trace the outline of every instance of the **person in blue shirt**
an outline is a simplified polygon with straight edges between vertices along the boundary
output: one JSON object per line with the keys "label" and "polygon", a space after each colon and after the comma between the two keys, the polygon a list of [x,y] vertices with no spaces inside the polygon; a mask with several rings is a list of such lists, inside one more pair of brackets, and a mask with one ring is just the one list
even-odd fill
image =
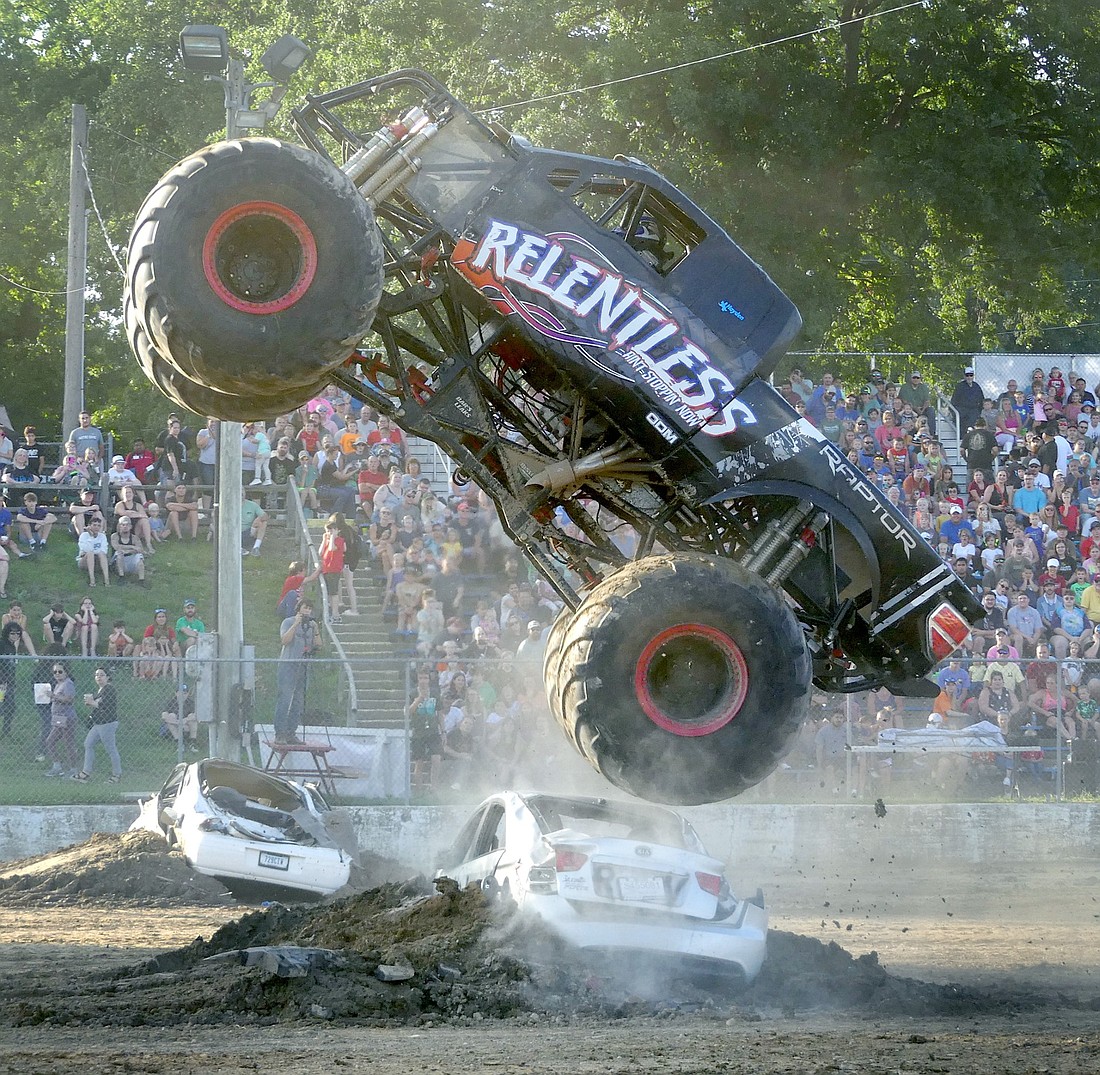
{"label": "person in blue shirt", "polygon": [[1013,496],[1012,507],[1017,513],[1027,516],[1040,511],[1047,503],[1046,496],[1043,490],[1036,487],[1035,476],[1029,473],[1024,475],[1024,485],[1018,489]]}
{"label": "person in blue shirt", "polygon": [[961,507],[956,505],[951,508],[949,517],[941,526],[939,534],[940,538],[949,542],[952,548],[958,541],[962,530],[966,529],[973,532],[973,525],[965,516]]}
{"label": "person in blue shirt", "polygon": [[949,682],[961,686],[957,697],[965,698],[969,693],[971,685],[971,678],[967,669],[962,667],[960,660],[956,658],[951,658],[946,669],[941,669],[937,676],[937,683],[941,690],[945,690]]}

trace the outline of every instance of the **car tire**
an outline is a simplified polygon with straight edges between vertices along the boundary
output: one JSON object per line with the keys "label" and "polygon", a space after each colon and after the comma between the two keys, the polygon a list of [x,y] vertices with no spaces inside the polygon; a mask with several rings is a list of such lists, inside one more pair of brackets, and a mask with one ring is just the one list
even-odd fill
{"label": "car tire", "polygon": [[284,391],[271,396],[239,396],[215,391],[188,379],[161,355],[152,344],[135,312],[128,295],[124,307],[125,330],[132,350],[144,374],[162,393],[178,405],[198,415],[242,422],[290,412],[320,393],[328,381],[327,376],[308,388],[288,393]]}
{"label": "car tire", "polygon": [[552,711],[583,755],[613,784],[642,798],[677,804],[694,804],[730,798],[764,778],[780,762],[805,719],[811,688],[811,664],[802,628],[779,592],[732,561],[700,555],[676,554],[646,558],[617,571],[596,587],[573,614],[558,621],[548,640],[546,671]]}
{"label": "car tire", "polygon": [[[127,285],[136,318],[148,338],[150,350],[184,379],[173,383],[178,399],[188,395],[198,413],[211,413],[219,403],[240,413],[233,396],[260,401],[304,401],[348,355],[370,327],[382,290],[383,248],[371,210],[352,183],[322,155],[274,139],[256,138],[217,143],[194,154],[170,169],[146,199],[136,219],[129,246]],[[152,378],[158,384],[169,380],[164,370]],[[159,365],[147,354],[142,368]],[[189,385],[211,392],[202,398]]]}

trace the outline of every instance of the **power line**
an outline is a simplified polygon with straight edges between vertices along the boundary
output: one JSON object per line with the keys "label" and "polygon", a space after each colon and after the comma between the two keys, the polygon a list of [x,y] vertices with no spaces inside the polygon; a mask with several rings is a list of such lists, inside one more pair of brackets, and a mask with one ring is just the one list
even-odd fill
{"label": "power line", "polygon": [[916,7],[927,7],[931,0],[914,0],[902,5],[850,19],[836,20],[814,29],[720,53],[706,57],[599,83],[480,110],[476,114],[481,115],[550,101],[673,72],[790,42],[847,26],[861,23]]}
{"label": "power line", "polygon": [[81,165],[85,177],[85,181],[94,213],[98,221],[107,247],[121,275],[125,276],[125,269],[108,234],[106,226],[97,204],[85,153],[83,145],[79,149]]}
{"label": "power line", "polygon": [[50,297],[81,293],[85,288],[71,290],[49,291],[36,289],[21,283],[0,272],[0,279],[14,287],[20,290],[33,294]]}

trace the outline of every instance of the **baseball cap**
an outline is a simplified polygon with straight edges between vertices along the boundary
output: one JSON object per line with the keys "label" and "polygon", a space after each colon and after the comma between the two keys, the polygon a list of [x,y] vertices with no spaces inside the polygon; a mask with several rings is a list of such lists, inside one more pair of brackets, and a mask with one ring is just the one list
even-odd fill
{"label": "baseball cap", "polygon": [[541,622],[537,620],[532,620],[528,622],[527,627],[528,630],[535,629],[541,629]]}
{"label": "baseball cap", "polygon": [[964,369],[964,374],[974,374],[974,368],[969,366]]}
{"label": "baseball cap", "polygon": [[943,716],[939,713],[933,713],[928,716],[927,724],[932,725],[943,725]]}
{"label": "baseball cap", "polygon": [[1056,558],[1051,558],[1047,560],[1047,567],[1056,567],[1060,566],[1060,561]]}
{"label": "baseball cap", "polygon": [[1030,459],[1027,464],[1028,467],[1040,467],[1041,465],[1038,459]]}
{"label": "baseball cap", "polygon": [[962,514],[962,508],[957,505],[953,505],[950,512],[952,514]]}
{"label": "baseball cap", "polygon": [[921,379],[921,373],[915,371],[910,374],[910,379]]}
{"label": "baseball cap", "polygon": [[1094,583],[1098,581],[1100,581],[1100,573],[1098,573],[1093,575],[1092,580]]}
{"label": "baseball cap", "polygon": [[115,455],[112,459],[112,463],[125,462],[125,457],[121,455]]}
{"label": "baseball cap", "polygon": [[192,607],[196,606],[196,601],[192,598],[186,598],[183,603],[184,607],[192,606]]}

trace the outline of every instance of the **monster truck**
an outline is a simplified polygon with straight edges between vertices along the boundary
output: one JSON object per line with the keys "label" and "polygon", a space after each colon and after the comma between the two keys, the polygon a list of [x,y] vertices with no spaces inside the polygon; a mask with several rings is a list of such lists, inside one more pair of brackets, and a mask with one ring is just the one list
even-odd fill
{"label": "monster truck", "polygon": [[686,804],[728,798],[763,778],[777,765],[806,716],[811,688],[845,693],[881,685],[903,695],[933,696],[926,674],[964,639],[980,611],[968,592],[913,528],[813,425],[800,418],[766,380],[800,328],[799,312],[759,266],[675,186],[638,159],[609,160],[539,148],[478,116],[426,72],[403,70],[309,99],[292,117],[303,146],[264,137],[207,146],[170,170],[145,200],[131,235],[124,320],[142,370],[174,401],[200,414],[238,421],[290,411],[332,382],[416,436],[433,442],[494,502],[504,529],[559,595],[565,607],[548,634],[544,670],[550,707],[576,748],[615,785],[649,799]]}

